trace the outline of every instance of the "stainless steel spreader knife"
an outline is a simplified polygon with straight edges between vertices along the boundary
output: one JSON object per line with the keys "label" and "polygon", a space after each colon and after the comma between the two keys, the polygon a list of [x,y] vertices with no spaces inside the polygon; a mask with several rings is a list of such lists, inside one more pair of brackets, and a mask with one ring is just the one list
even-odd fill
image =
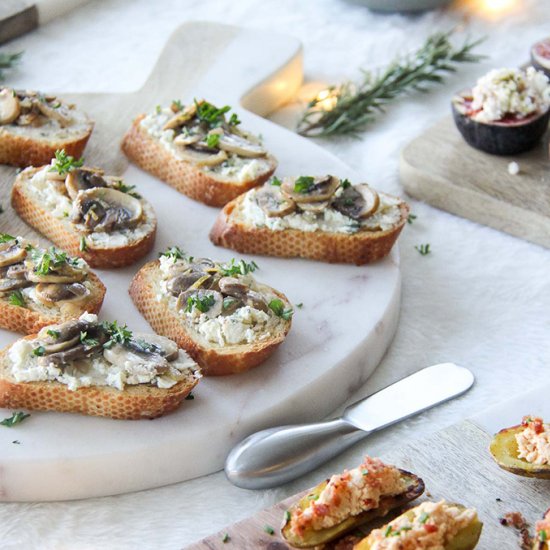
{"label": "stainless steel spreader knife", "polygon": [[263,489],[277,486],[292,480],[312,470],[370,434],[465,393],[474,384],[474,376],[469,370],[451,363],[442,363],[425,368],[347,407],[341,418],[325,422],[284,426],[267,429],[253,434],[234,447],[226,459],[225,470],[228,479],[236,486],[248,489]]}

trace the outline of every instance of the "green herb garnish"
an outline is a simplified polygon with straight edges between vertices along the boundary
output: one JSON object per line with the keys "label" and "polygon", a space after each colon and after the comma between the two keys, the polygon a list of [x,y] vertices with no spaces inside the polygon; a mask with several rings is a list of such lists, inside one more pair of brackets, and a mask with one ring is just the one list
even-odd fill
{"label": "green herb garnish", "polygon": [[314,181],[314,177],[308,176],[300,176],[295,180],[294,189],[295,193],[301,193],[305,194],[312,190],[315,184]]}
{"label": "green herb garnish", "polygon": [[15,66],[20,60],[23,54],[23,51],[15,53],[0,53],[0,80],[3,80],[5,76],[4,71],[5,69],[9,69]]}
{"label": "green herb garnish", "polygon": [[35,262],[34,271],[40,275],[46,275],[67,263],[74,265],[77,265],[77,260],[71,258],[64,252],[58,250],[53,247],[47,250],[42,250],[36,249],[29,245],[27,249],[31,254],[32,259]]}
{"label": "green herb garnish", "polygon": [[362,469],[362,475],[365,476],[369,474],[369,473],[368,469]]}
{"label": "green herb garnish", "polygon": [[124,180],[117,180],[112,186],[114,189],[122,192],[134,197],[138,199],[142,198],[141,195],[134,191],[134,190],[136,186],[134,185],[127,185],[122,181]]}
{"label": "green herb garnish", "polygon": [[83,235],[80,239],[79,250],[83,252],[88,250],[88,247],[86,239]]}
{"label": "green herb garnish", "polygon": [[417,218],[417,216],[411,213],[412,214],[409,214],[407,218],[407,222],[408,224],[412,224]]}
{"label": "green herb garnish", "polygon": [[222,543],[224,543],[224,544],[230,541],[230,537],[228,533],[225,533],[222,538]]}
{"label": "green herb garnish", "polygon": [[38,346],[38,347],[33,349],[32,352],[34,356],[42,357],[45,353],[45,349],[44,346]]}
{"label": "green herb garnish", "polygon": [[289,510],[286,510],[285,513],[284,517],[286,522],[290,521],[291,517],[291,514]]}
{"label": "green herb garnish", "polygon": [[81,331],[80,334],[80,342],[87,348],[91,348],[97,346],[100,342],[96,339],[88,337],[87,331]]}
{"label": "green herb garnish", "polygon": [[424,256],[429,254],[431,252],[430,248],[430,244],[423,244],[415,246],[415,248],[420,254]]}
{"label": "green herb garnish", "polygon": [[236,126],[240,124],[241,124],[241,122],[237,115],[238,114],[232,113],[234,114],[231,114],[228,124],[231,126]]}
{"label": "green herb garnish", "polygon": [[429,518],[429,514],[426,512],[422,512],[419,517],[418,520],[420,524],[425,524]]}
{"label": "green herb garnish", "polygon": [[267,534],[272,535],[274,535],[275,531],[274,530],[271,526],[267,525],[264,526],[264,530]]}
{"label": "green herb garnish", "polygon": [[341,188],[346,189],[352,185],[350,181],[347,179],[342,179],[344,180],[340,180],[340,187],[343,187]]}
{"label": "green herb garnish", "polygon": [[12,427],[20,423],[27,418],[32,415],[25,413],[21,411],[17,411],[12,413],[11,417],[5,419],[0,421],[0,425],[8,427]]}
{"label": "green herb garnish", "polygon": [[275,176],[270,180],[270,183],[271,185],[280,187],[282,185],[282,181],[280,179]]}
{"label": "green herb garnish", "polygon": [[541,530],[539,533],[539,540],[543,542],[546,542],[548,539],[547,534],[545,530]]}
{"label": "green herb garnish", "polygon": [[238,301],[236,298],[229,296],[227,296],[223,298],[223,310],[226,310],[231,307],[232,304]]}
{"label": "green herb garnish", "polygon": [[178,260],[184,260],[185,258],[185,252],[177,246],[173,246],[175,247],[168,248],[165,252],[162,252],[158,255],[161,256],[167,257],[173,259],[174,263]]}
{"label": "green herb garnish", "polygon": [[20,290],[16,290],[11,293],[10,294],[8,298],[8,303],[15,306],[22,307],[26,307],[26,304],[25,299],[21,291]]}
{"label": "green herb garnish", "polygon": [[17,238],[6,233],[0,233],[0,243],[3,244],[11,241],[15,241],[16,239]]}
{"label": "green herb garnish", "polygon": [[223,264],[219,266],[222,275],[227,276],[242,275],[246,275],[253,272],[259,268],[257,264],[253,261],[248,263],[242,259],[236,263],[236,259],[231,259],[230,263]]}
{"label": "green herb garnish", "polygon": [[346,82],[338,86],[332,86],[310,101],[298,124],[298,133],[311,137],[343,135],[356,135],[366,129],[379,113],[384,112],[386,105],[398,97],[414,91],[427,91],[429,85],[442,82],[445,74],[456,70],[455,64],[480,61],[484,56],[471,53],[483,40],[466,41],[462,47],[455,48],[450,40],[453,31],[436,33],[430,36],[420,48],[412,54],[395,60],[387,68],[374,72],[363,70],[362,80],[358,83]]}
{"label": "green herb garnish", "polygon": [[177,111],[179,111],[183,110],[184,106],[180,100],[173,100],[171,104],[171,109]]}
{"label": "green herb garnish", "polygon": [[64,149],[56,150],[55,155],[55,160],[53,164],[49,170],[51,172],[56,172],[61,175],[65,175],[74,169],[82,166],[84,162],[83,158],[77,160],[72,156],[66,154]]}
{"label": "green herb garnish", "polygon": [[102,323],[102,327],[108,335],[109,339],[106,343],[102,344],[104,348],[109,349],[116,344],[127,345],[132,338],[132,331],[128,330],[127,325],[120,326],[117,321],[109,322],[107,321]]}
{"label": "green herb garnish", "polygon": [[194,100],[196,108],[196,115],[199,120],[206,123],[209,127],[214,128],[219,127],[225,120],[225,114],[232,108],[227,105],[221,108],[218,108],[212,104],[205,101],[201,102]]}
{"label": "green herb garnish", "polygon": [[161,105],[156,105],[155,110],[157,115],[161,114],[162,113],[162,109]]}
{"label": "green herb garnish", "polygon": [[291,308],[285,309],[283,301],[279,299],[274,299],[269,302],[268,306],[277,316],[282,318],[285,320],[290,320],[293,315],[293,309]]}
{"label": "green herb garnish", "polygon": [[384,534],[384,535],[386,538],[389,537],[392,532],[392,526],[390,525],[388,525]]}
{"label": "green herb garnish", "polygon": [[215,302],[215,298],[214,294],[207,294],[201,298],[200,296],[196,295],[191,296],[187,298],[187,304],[184,312],[191,312],[195,308],[203,313],[207,312],[213,306]]}
{"label": "green herb garnish", "polygon": [[209,148],[217,148],[219,145],[219,143],[221,135],[218,133],[211,133],[207,135],[206,139],[206,143]]}
{"label": "green herb garnish", "polygon": [[48,329],[47,332],[48,335],[55,339],[58,339],[60,336],[60,332],[52,329]]}
{"label": "green herb garnish", "polygon": [[295,305],[296,308],[301,309],[302,309],[303,305],[303,303],[299,303]]}

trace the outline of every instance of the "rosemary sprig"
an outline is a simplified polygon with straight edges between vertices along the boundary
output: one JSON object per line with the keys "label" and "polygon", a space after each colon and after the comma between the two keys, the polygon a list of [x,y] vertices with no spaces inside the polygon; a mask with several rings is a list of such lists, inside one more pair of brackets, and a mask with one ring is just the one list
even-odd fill
{"label": "rosemary sprig", "polygon": [[435,33],[414,53],[395,60],[385,69],[373,72],[363,70],[363,79],[361,83],[346,82],[338,86],[333,86],[309,102],[307,108],[298,124],[297,130],[300,134],[310,137],[324,137],[338,135],[356,135],[368,126],[379,112],[383,112],[386,105],[399,96],[414,91],[428,91],[428,85],[442,82],[445,73],[455,72],[455,64],[469,62],[478,62],[486,56],[471,53],[483,40],[466,41],[463,46],[457,49],[453,46],[450,40],[453,31],[445,33]]}
{"label": "rosemary sprig", "polygon": [[19,62],[23,54],[23,51],[15,53],[0,53],[0,80],[3,80],[5,75],[3,70],[11,68]]}

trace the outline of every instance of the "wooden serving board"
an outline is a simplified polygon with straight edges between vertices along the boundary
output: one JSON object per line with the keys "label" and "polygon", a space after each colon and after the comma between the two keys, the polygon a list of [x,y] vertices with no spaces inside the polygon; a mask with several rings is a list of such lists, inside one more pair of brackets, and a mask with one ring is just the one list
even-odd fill
{"label": "wooden serving board", "polygon": [[[550,403],[547,398],[550,385],[517,397],[484,412],[477,417],[462,422],[419,441],[415,441],[400,448],[388,450],[379,456],[386,461],[419,475],[425,481],[426,491],[423,497],[417,501],[444,499],[451,502],[457,502],[476,508],[484,525],[477,550],[511,549],[518,548],[516,534],[511,528],[502,526],[498,521],[506,512],[520,511],[532,526],[550,506],[550,480],[528,479],[511,474],[499,468],[493,460],[488,450],[491,435],[501,428],[517,424],[525,414],[537,414],[550,419]],[[276,505],[187,547],[188,550],[242,549],[273,550],[282,550],[290,548],[279,534],[285,511],[308,491],[287,498]],[[269,535],[266,531],[266,526],[274,528],[274,535]],[[226,542],[222,542],[226,534],[230,539]],[[368,437],[364,444],[368,448]]]}
{"label": "wooden serving board", "polygon": [[[468,145],[457,130],[451,117],[447,117],[411,142],[401,153],[400,166],[401,183],[410,195],[436,207],[546,247],[550,247],[550,167],[547,135],[533,151],[510,157],[499,157],[476,150]],[[509,175],[508,164],[512,161],[518,162],[521,172],[517,175]]]}
{"label": "wooden serving board", "polygon": [[[195,397],[174,413],[152,421],[122,421],[71,414],[36,412],[22,424],[10,429],[0,428],[0,501],[62,500],[122,493],[174,483],[220,470],[230,449],[251,432],[275,425],[319,419],[329,414],[365,383],[390,344],[399,318],[400,274],[398,253],[395,248],[387,259],[370,266],[330,265],[319,262],[248,256],[259,264],[258,279],[283,291],[294,304],[303,303],[303,309],[297,309],[288,339],[265,364],[242,375],[203,379],[193,393]],[[301,45],[296,39],[280,34],[209,23],[187,23],[172,35],[144,87],[134,93],[67,95],[45,81],[41,89],[72,101],[95,118],[96,127],[84,154],[87,164],[104,167],[116,174],[122,174],[154,206],[159,222],[154,252],[130,268],[96,271],[108,288],[100,318],[117,319],[135,330],[151,330],[128,297],[127,289],[137,269],[169,246],[179,245],[190,254],[229,261],[236,253],[212,246],[207,236],[219,210],[197,203],[126,162],[118,145],[135,116],[178,98],[186,103],[202,96],[219,105],[232,105],[247,129],[262,135],[266,146],[279,160],[278,175],[332,173],[360,182],[360,178],[336,158],[309,141],[260,117],[292,97],[302,80]],[[16,169],[0,166],[0,202],[6,211],[0,217],[0,231],[40,240],[39,236],[19,219],[8,204]],[[0,329],[0,346],[13,342],[19,336]],[[0,419],[10,416],[11,411],[0,410]]]}

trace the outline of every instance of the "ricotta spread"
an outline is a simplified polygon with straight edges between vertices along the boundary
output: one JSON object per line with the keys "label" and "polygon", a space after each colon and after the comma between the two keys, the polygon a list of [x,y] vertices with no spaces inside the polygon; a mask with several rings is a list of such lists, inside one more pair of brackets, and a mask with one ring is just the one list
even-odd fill
{"label": "ricotta spread", "polygon": [[[401,200],[384,193],[378,193],[380,201],[378,208],[371,216],[360,220],[353,219],[332,208],[328,207],[319,213],[315,213],[307,211],[294,212],[280,217],[269,217],[258,204],[256,197],[259,189],[252,189],[246,193],[238,214],[245,220],[257,227],[264,227],[276,231],[287,229],[294,229],[307,232],[321,231],[325,232],[351,234],[363,231],[382,231],[390,229],[396,225],[401,219]],[[336,198],[342,190],[340,189],[335,194]]]}
{"label": "ricotta spread", "polygon": [[[46,166],[36,171],[28,181],[27,189],[34,196],[35,200],[49,210],[54,217],[71,223],[69,219],[73,206],[73,202],[65,192],[64,182],[47,177],[51,166]],[[132,228],[117,229],[112,232],[96,232],[86,233],[82,224],[71,224],[85,237],[87,244],[95,248],[109,248],[128,245],[140,240],[149,234],[154,228],[156,218],[152,207],[146,200],[140,200],[144,215],[140,223]]]}
{"label": "ricotta spread", "polygon": [[520,433],[516,434],[516,439],[518,447],[518,458],[523,459],[530,463],[541,465],[550,464],[550,425],[543,423],[542,419],[537,417],[525,417],[522,423],[523,429]]}
{"label": "ricotta spread", "polygon": [[[75,360],[61,366],[53,363],[45,363],[40,361],[33,351],[37,346],[38,341],[22,339],[13,344],[9,350],[10,369],[13,377],[19,382],[40,382],[53,381],[65,384],[71,391],[82,387],[99,386],[107,386],[122,390],[127,386],[144,384],[156,386],[160,388],[170,388],[178,382],[190,376],[200,377],[197,365],[184,351],[179,350],[177,359],[169,362],[169,371],[160,373],[151,364],[144,361],[142,357],[129,351],[126,355],[125,361],[121,364],[115,365],[111,363],[106,359],[101,351],[90,358]],[[91,322],[97,322],[97,315],[85,313],[79,318]]]}
{"label": "ricotta spread", "polygon": [[406,485],[399,470],[393,466],[384,464],[380,459],[367,456],[359,467],[331,477],[326,486],[321,492],[316,500],[311,500],[308,507],[293,514],[291,518],[291,529],[300,536],[307,527],[314,530],[329,528],[348,518],[378,507],[381,497],[392,496],[402,493],[406,490]]}
{"label": "ricotta spread", "polygon": [[411,519],[407,513],[400,516],[382,528],[372,531],[369,536],[370,550],[444,550],[460,530],[468,526],[476,518],[476,511],[472,509],[463,509],[441,501],[436,503],[425,502],[408,512],[413,514]]}
{"label": "ricotta spread", "polygon": [[532,66],[525,71],[518,69],[496,69],[479,79],[472,91],[472,99],[471,109],[475,113],[472,118],[480,122],[492,122],[501,120],[508,116],[519,118],[524,118],[532,114],[545,112],[550,106],[550,87],[549,80],[543,72],[536,71]]}
{"label": "ricotta spread", "polygon": [[[272,167],[268,159],[262,158],[251,158],[241,157],[233,153],[229,153],[227,160],[217,165],[211,166],[197,166],[197,168],[206,173],[210,173],[240,183],[252,180],[270,171]],[[182,159],[179,146],[174,143],[175,133],[173,129],[164,130],[163,128],[167,121],[174,117],[174,112],[169,108],[158,109],[155,113],[146,116],[141,120],[140,124],[147,132],[161,143],[163,147],[169,151],[175,158]]]}

